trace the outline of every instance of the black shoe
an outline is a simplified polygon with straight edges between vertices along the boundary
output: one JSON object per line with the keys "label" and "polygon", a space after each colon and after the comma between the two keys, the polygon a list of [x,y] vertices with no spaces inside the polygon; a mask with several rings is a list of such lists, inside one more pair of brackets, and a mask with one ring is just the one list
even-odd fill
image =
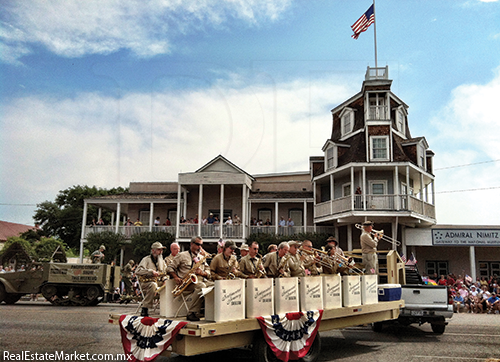
{"label": "black shoe", "polygon": [[140,316],[141,315],[143,317],[148,317],[148,308],[142,308]]}
{"label": "black shoe", "polygon": [[188,313],[187,320],[192,321],[198,321],[200,320],[199,316],[198,318],[194,312],[193,312],[189,314]]}

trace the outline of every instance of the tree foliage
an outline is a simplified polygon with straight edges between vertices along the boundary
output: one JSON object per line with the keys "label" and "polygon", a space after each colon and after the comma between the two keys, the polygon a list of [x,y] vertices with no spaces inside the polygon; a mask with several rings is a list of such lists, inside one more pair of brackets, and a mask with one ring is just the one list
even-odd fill
{"label": "tree foliage", "polygon": [[141,260],[145,256],[150,255],[151,246],[154,242],[158,241],[168,248],[169,248],[170,244],[175,241],[175,236],[169,233],[163,232],[140,232],[142,233],[132,235],[131,244],[135,260]]}
{"label": "tree foliage", "polygon": [[[37,205],[33,218],[37,224],[41,225],[41,229],[46,234],[60,239],[70,247],[78,249],[79,247],[81,234],[84,199],[89,198],[124,193],[129,190],[120,187],[109,189],[77,185],[58,192],[55,201],[45,201]],[[90,223],[93,218],[97,220],[98,214],[98,209],[94,206],[88,205],[86,225]],[[111,212],[103,209],[102,217],[105,224],[110,224],[111,218]]]}
{"label": "tree foliage", "polygon": [[22,237],[9,237],[0,253],[0,258],[2,258],[5,251],[12,245],[16,243],[30,256],[31,260],[40,262],[44,261],[67,262],[66,252],[65,254],[66,246],[62,241],[52,238],[42,238],[39,240],[27,240]]}
{"label": "tree foliage", "polygon": [[121,250],[122,246],[124,245],[125,239],[124,235],[110,231],[104,231],[106,232],[91,233],[87,235],[87,242],[84,247],[91,253],[99,249],[100,245],[104,245],[106,249],[104,252],[105,257],[102,263],[109,264],[114,261],[118,266],[119,262],[119,257]]}

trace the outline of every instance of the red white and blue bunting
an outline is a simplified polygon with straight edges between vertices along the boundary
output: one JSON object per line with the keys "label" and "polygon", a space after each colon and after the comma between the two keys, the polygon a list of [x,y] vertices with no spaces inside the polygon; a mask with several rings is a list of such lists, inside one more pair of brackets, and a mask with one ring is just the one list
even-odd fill
{"label": "red white and blue bunting", "polygon": [[120,324],[120,329],[124,351],[126,355],[131,355],[128,361],[135,362],[152,361],[161,353],[168,348],[179,331],[182,328],[188,323],[184,321],[175,321],[164,319],[146,317],[142,317],[131,315],[122,315],[119,320]]}
{"label": "red white and blue bunting", "polygon": [[257,318],[263,332],[265,340],[278,359],[285,362],[302,358],[307,354],[316,336],[324,310],[318,310],[316,311],[298,312],[288,313],[281,315],[274,315]]}

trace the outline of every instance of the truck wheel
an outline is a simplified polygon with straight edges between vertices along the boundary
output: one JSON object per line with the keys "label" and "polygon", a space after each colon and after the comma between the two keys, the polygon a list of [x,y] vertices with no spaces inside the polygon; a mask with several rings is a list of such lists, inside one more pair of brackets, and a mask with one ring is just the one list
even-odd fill
{"label": "truck wheel", "polygon": [[7,293],[4,299],[5,303],[11,305],[9,304],[14,304],[21,298],[23,294],[13,293]]}
{"label": "truck wheel", "polygon": [[321,339],[318,331],[312,344],[308,352],[304,357],[300,359],[300,361],[305,362],[313,362],[317,361],[321,352]]}
{"label": "truck wheel", "polygon": [[0,282],[0,303],[5,300],[5,298],[7,295],[4,285]]}
{"label": "truck wheel", "polygon": [[445,331],[446,324],[439,324],[431,323],[431,327],[433,332],[437,334],[443,334]]}
{"label": "truck wheel", "polygon": [[381,322],[375,322],[373,323],[372,324],[372,329],[373,331],[378,333],[382,332],[383,327],[383,323]]}
{"label": "truck wheel", "polygon": [[[253,356],[253,361],[260,362],[275,362],[279,361],[276,357],[271,349],[266,342],[262,333],[256,333],[256,338],[255,338],[252,350]],[[321,338],[318,332],[307,354],[302,358],[298,361],[305,362],[314,362],[318,360],[321,350]]]}
{"label": "truck wheel", "polygon": [[268,345],[262,333],[256,331],[255,335],[252,350],[253,357],[252,360],[256,362],[275,362],[280,361],[276,357],[271,349]]}

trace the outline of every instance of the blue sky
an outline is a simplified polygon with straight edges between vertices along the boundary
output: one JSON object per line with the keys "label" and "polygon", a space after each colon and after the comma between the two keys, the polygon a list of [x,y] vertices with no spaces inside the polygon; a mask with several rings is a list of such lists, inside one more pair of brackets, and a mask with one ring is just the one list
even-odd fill
{"label": "blue sky", "polygon": [[[225,1],[156,0],[145,3],[136,1],[79,1],[65,0],[46,2],[25,0],[1,2],[0,21],[0,220],[30,224],[37,203],[54,199],[59,191],[78,184],[102,187],[128,186],[130,181],[175,181],[179,172],[193,172],[220,153],[251,174],[308,170],[308,156],[321,155],[321,148],[331,132],[331,109],[360,90],[367,66],[374,66],[374,26],[353,41],[350,27],[372,3],[366,0],[344,1],[241,0]],[[413,137],[425,136],[435,155],[437,220],[439,224],[499,225],[495,212],[500,201],[499,158],[498,152],[500,125],[497,107],[500,96],[500,1],[471,0],[376,0],[378,66],[388,66],[393,92],[409,105],[409,126]]]}

